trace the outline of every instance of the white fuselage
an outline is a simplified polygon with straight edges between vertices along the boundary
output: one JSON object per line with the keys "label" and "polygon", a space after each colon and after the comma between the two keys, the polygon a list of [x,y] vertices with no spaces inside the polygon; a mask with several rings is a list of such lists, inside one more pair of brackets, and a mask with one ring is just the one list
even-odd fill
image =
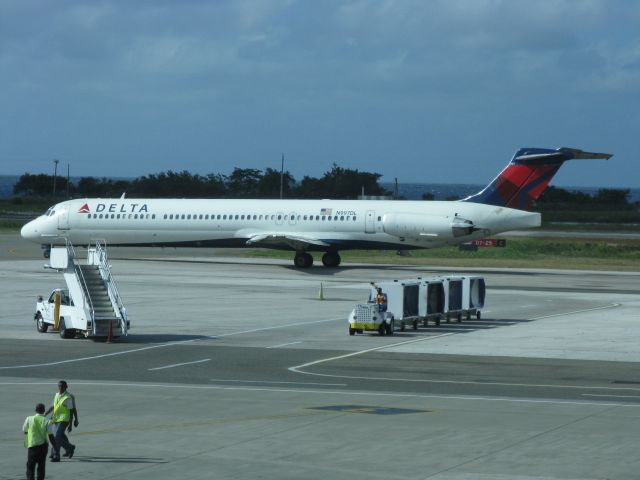
{"label": "white fuselage", "polygon": [[275,200],[197,199],[103,199],[91,198],[65,201],[54,206],[47,213],[24,226],[21,233],[24,238],[43,244],[61,244],[67,240],[74,244],[87,244],[100,239],[108,245],[137,245],[250,246],[317,251],[321,250],[430,248],[461,243],[510,230],[540,226],[540,214],[485,204],[455,201]]}

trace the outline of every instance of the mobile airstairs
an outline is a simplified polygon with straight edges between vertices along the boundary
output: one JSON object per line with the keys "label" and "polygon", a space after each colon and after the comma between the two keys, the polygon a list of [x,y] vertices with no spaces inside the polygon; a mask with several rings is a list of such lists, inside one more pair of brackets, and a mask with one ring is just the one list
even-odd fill
{"label": "mobile airstairs", "polygon": [[[71,338],[78,334],[91,338],[113,338],[127,335],[130,325],[125,308],[108,264],[106,248],[103,243],[96,241],[94,245],[89,245],[86,260],[79,259],[72,244],[68,242],[65,247],[55,247],[51,248],[50,263],[47,267],[62,272],[67,286],[67,292],[55,289],[49,300],[40,302],[36,317],[39,313],[44,322],[57,326],[62,337]],[[44,310],[51,310],[48,316]],[[58,301],[58,308],[54,306]],[[47,302],[51,308],[47,309]]]}

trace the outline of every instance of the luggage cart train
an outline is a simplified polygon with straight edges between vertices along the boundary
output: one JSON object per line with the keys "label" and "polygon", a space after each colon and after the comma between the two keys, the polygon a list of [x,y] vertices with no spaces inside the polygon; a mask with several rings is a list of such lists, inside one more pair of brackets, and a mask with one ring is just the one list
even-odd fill
{"label": "luggage cart train", "polygon": [[[485,303],[486,288],[484,277],[463,275],[459,276],[432,277],[378,282],[371,282],[368,304],[357,304],[349,316],[349,334],[362,333],[366,331],[376,331],[382,335],[391,335],[398,329],[403,332],[408,327],[417,330],[420,326],[427,327],[430,321],[438,327],[444,319],[448,324],[452,319],[460,323],[464,317],[469,320],[473,316],[480,320]],[[385,297],[386,303],[376,303],[380,290]]]}

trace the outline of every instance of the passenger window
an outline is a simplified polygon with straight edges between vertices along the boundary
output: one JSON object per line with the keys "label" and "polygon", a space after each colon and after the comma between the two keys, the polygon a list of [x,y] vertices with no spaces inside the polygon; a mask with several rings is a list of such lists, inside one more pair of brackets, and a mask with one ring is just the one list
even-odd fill
{"label": "passenger window", "polygon": [[280,216],[279,214],[277,217],[278,220],[281,220],[282,218],[281,214]]}
{"label": "passenger window", "polygon": [[257,220],[257,215],[254,214],[253,216],[253,220]]}
{"label": "passenger window", "polygon": [[245,219],[245,215],[241,215],[241,220],[244,220]]}
{"label": "passenger window", "polygon": [[340,216],[340,221],[344,221],[345,217],[344,216]]}
{"label": "passenger window", "polygon": [[271,220],[274,220],[275,216],[273,215],[271,215]]}
{"label": "passenger window", "polygon": [[115,218],[115,214],[111,214],[111,219],[114,219]]}
{"label": "passenger window", "polygon": [[221,219],[221,215],[219,213],[217,216],[218,221],[219,220]]}
{"label": "passenger window", "polygon": [[356,216],[354,216],[353,219],[353,221],[356,221]]}
{"label": "passenger window", "polygon": [[103,214],[100,214],[99,217],[101,220],[103,218]]}
{"label": "passenger window", "polygon": [[381,216],[378,216],[377,219],[377,221],[381,221]]}
{"label": "passenger window", "polygon": [[209,219],[209,215],[207,213],[205,216],[205,220],[208,220]]}
{"label": "passenger window", "polygon": [[238,220],[239,219],[239,215],[236,214],[235,216],[235,220]]}

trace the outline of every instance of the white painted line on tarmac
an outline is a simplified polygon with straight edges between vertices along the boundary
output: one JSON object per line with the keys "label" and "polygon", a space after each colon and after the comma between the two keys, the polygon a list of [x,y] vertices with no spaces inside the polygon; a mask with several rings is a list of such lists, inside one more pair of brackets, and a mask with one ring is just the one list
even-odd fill
{"label": "white painted line on tarmac", "polygon": [[291,345],[303,343],[302,341],[297,341],[295,342],[291,342],[277,345],[273,346],[266,347],[267,349],[271,349],[278,348]]}
{"label": "white painted line on tarmac", "polygon": [[384,345],[368,349],[354,352],[338,356],[322,359],[296,366],[287,368],[291,371],[304,374],[317,375],[312,373],[299,371],[299,369],[305,368],[314,365],[331,361],[355,356],[375,351],[394,347],[433,339],[456,334],[454,333],[446,333],[439,335],[409,340],[407,341]]}
{"label": "white painted line on tarmac", "polygon": [[186,362],[182,363],[174,364],[158,367],[147,369],[150,371],[160,370],[172,368],[187,365],[197,364],[207,362],[211,360],[212,359],[203,359],[198,361]]}
{"label": "white painted line on tarmac", "polygon": [[344,383],[328,383],[306,382],[300,382],[278,381],[265,381],[253,380],[231,379],[210,379],[211,381],[216,382],[223,382],[246,383],[273,384],[282,384],[305,385],[328,386],[348,386]]}
{"label": "white painted line on tarmac", "polygon": [[134,353],[147,350],[172,346],[179,345],[186,343],[193,342],[194,338],[190,340],[187,340],[178,342],[174,342],[135,349],[87,357],[78,358],[46,363],[25,365],[9,366],[0,366],[0,370],[5,370],[36,367],[50,366],[83,361],[103,358],[131,353]]}
{"label": "white painted line on tarmac", "polygon": [[132,353],[158,348],[174,346],[205,339],[214,339],[216,338],[270,330],[310,324],[332,322],[344,320],[342,317],[332,319],[309,322],[305,322],[255,329],[245,331],[235,332],[213,336],[204,336],[200,338],[151,346],[100,355],[65,360],[35,364],[8,366],[0,366],[0,370],[6,370],[37,367],[50,366],[91,360]]}
{"label": "white painted line on tarmac", "polygon": [[593,397],[597,397],[618,398],[631,398],[640,399],[640,396],[636,395],[624,395],[604,394],[582,394],[582,396]]}
{"label": "white painted line on tarmac", "polygon": [[618,303],[612,303],[614,304],[603,305],[605,306],[596,307],[574,311],[547,315],[535,317],[528,319],[529,321],[550,318],[561,316],[571,315],[575,314],[584,313],[601,310],[620,307],[622,305]]}
{"label": "white painted line on tarmac", "polygon": [[305,322],[299,322],[290,324],[273,326],[271,327],[251,329],[249,330],[234,332],[224,334],[214,335],[207,337],[213,339],[244,334],[279,329],[322,323],[325,323],[339,321],[343,321],[345,318],[335,318],[331,319],[327,319],[315,321]]}
{"label": "white painted line on tarmac", "polygon": [[[472,401],[523,403],[565,405],[626,407],[639,408],[640,404],[630,404],[618,402],[598,402],[563,400],[522,398],[470,396],[457,395],[418,394],[339,390],[321,390],[307,389],[237,386],[207,385],[183,385],[161,384],[94,382],[71,381],[76,389],[79,386],[123,387],[144,388],[211,390],[244,391],[251,392],[294,393],[325,395],[358,396],[373,397],[433,399]],[[52,382],[0,382],[0,386],[50,386]]]}

